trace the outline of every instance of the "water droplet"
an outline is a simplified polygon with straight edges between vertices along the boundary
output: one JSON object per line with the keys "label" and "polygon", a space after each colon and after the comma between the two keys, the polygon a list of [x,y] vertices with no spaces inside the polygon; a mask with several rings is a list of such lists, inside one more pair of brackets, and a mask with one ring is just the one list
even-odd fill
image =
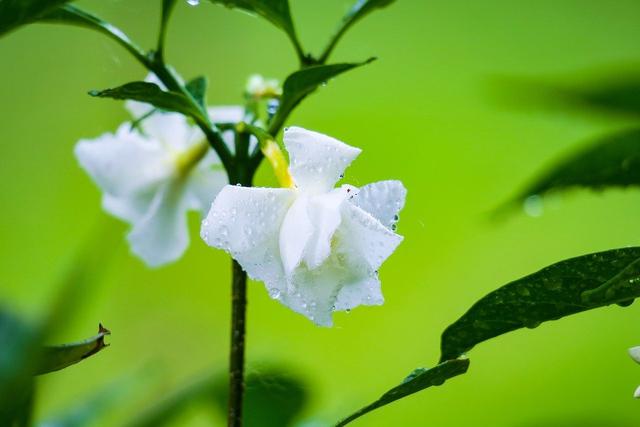
{"label": "water droplet", "polygon": [[526,214],[532,217],[540,217],[543,213],[544,210],[543,205],[542,197],[538,195],[533,195],[526,198],[523,203],[523,209]]}
{"label": "water droplet", "polygon": [[281,294],[280,290],[273,288],[268,290],[269,295],[272,299],[276,299],[276,300],[280,299]]}

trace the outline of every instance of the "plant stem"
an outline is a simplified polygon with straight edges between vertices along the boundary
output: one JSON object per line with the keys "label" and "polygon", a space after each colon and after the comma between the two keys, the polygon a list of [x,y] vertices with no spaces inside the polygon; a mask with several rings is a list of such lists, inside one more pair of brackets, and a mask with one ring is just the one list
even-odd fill
{"label": "plant stem", "polygon": [[247,275],[237,261],[232,260],[232,304],[231,337],[229,372],[229,391],[228,414],[228,427],[241,427],[243,415],[244,377],[244,368],[246,317],[246,307],[247,303],[246,290]]}

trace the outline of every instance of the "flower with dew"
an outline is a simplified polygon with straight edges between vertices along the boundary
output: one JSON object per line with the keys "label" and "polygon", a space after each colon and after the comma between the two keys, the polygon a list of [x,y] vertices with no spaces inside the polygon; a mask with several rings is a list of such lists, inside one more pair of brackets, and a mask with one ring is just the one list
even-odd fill
{"label": "flower with dew", "polygon": [[331,326],[333,311],[348,311],[359,305],[381,305],[383,301],[378,273],[379,267],[394,251],[403,238],[395,232],[395,225],[405,200],[406,190],[400,181],[381,181],[359,188],[349,185],[334,188],[346,168],[360,154],[361,150],[319,133],[295,127],[284,129],[284,143],[291,160],[289,171],[295,184],[294,188],[268,188],[225,186],[213,202],[209,213],[202,225],[201,236],[211,246],[225,250],[237,260],[252,279],[264,281],[270,296],[322,326]]}
{"label": "flower with dew", "polygon": [[[136,120],[132,122],[124,122],[115,133],[106,133],[95,139],[79,141],[75,148],[75,154],[80,164],[103,191],[102,204],[105,211],[131,224],[132,228],[127,237],[133,252],[151,266],[157,266],[177,260],[187,248],[189,241],[186,213],[192,209],[204,214],[219,191],[228,181],[217,155],[209,147],[200,129],[193,125],[181,114],[156,111],[151,105],[128,100],[126,106]],[[209,112],[215,122],[236,122],[242,120],[243,107],[210,107]],[[233,149],[232,135],[223,134],[224,141]],[[158,82],[147,77],[147,81]]]}
{"label": "flower with dew", "polygon": [[[635,346],[637,347],[633,347],[628,350],[630,357],[635,361],[640,364],[640,346]],[[635,398],[640,398],[640,386],[635,390],[634,395]]]}

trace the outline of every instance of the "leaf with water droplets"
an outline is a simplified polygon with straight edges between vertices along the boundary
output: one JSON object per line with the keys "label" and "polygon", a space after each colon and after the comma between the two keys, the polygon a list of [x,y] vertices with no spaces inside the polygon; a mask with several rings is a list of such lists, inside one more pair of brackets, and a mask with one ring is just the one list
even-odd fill
{"label": "leaf with water droplets", "polygon": [[180,93],[171,91],[164,91],[157,84],[146,82],[132,82],[116,88],[97,91],[95,90],[89,92],[90,96],[116,99],[133,100],[147,103],[163,110],[177,112],[192,117],[198,121],[206,123],[208,121],[186,96]]}
{"label": "leaf with water droplets", "polygon": [[444,331],[441,342],[441,361],[457,357],[470,350],[477,344],[511,331],[526,327],[534,328],[542,323],[596,308],[628,301],[640,297],[640,247],[630,247],[581,256],[556,263],[528,276],[510,283],[490,293],[478,301],[460,318]]}
{"label": "leaf with water droplets", "polygon": [[371,58],[363,62],[357,63],[345,63],[326,65],[311,66],[295,72],[288,76],[283,85],[283,93],[279,107],[269,127],[269,133],[275,135],[280,129],[291,112],[303,99],[329,80],[349,70],[371,63],[376,58]]}
{"label": "leaf with water droplets", "polygon": [[430,387],[444,384],[446,380],[465,373],[468,369],[470,362],[466,357],[457,359],[445,361],[430,369],[419,368],[415,370],[403,380],[401,384],[384,393],[379,399],[357,411],[336,424],[336,427],[341,427],[374,410],[400,399]]}
{"label": "leaf with water droplets", "polygon": [[534,217],[542,213],[542,204],[545,200],[540,196],[547,193],[567,190],[573,188],[585,188],[599,190],[610,188],[622,188],[630,186],[640,186],[640,127],[605,136],[597,140],[589,146],[562,160],[545,172],[515,198],[512,203],[522,204],[526,212]]}
{"label": "leaf with water droplets", "polygon": [[69,0],[2,0],[0,3],[0,36],[19,27],[33,22],[62,5],[69,2]]}

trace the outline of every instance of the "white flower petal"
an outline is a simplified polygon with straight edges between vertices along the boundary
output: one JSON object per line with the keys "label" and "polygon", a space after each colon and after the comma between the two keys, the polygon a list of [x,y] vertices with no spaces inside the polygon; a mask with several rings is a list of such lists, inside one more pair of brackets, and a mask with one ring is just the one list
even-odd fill
{"label": "white flower petal", "polygon": [[168,184],[161,188],[155,196],[147,213],[140,221],[136,223],[127,237],[133,252],[145,261],[149,266],[156,267],[177,260],[185,251],[189,242],[186,213],[187,209],[184,196],[184,186]]}
{"label": "white flower petal", "polygon": [[327,192],[332,189],[350,163],[360,154],[361,150],[343,143],[335,139],[322,134],[297,127],[285,128],[283,140],[290,157],[290,171],[297,186],[306,193],[317,194]]}
{"label": "white flower petal", "polygon": [[137,192],[147,192],[152,187],[156,186],[174,172],[166,151],[156,142],[145,139],[136,132],[131,132],[129,123],[125,123],[117,130],[116,134],[105,134],[93,140],[82,140],[75,146],[75,154],[80,164],[88,173],[103,191],[114,196],[129,196]]}
{"label": "white flower petal", "polygon": [[638,363],[640,363],[640,346],[636,346],[629,349],[628,352],[631,358]]}
{"label": "white flower petal", "polygon": [[637,388],[634,393],[634,398],[639,399],[640,399],[640,386],[638,387]]}
{"label": "white flower petal", "polygon": [[340,188],[332,191],[328,193],[313,197],[309,201],[307,213],[313,228],[313,233],[305,248],[304,255],[304,260],[310,269],[314,269],[318,267],[329,257],[331,250],[331,241],[334,234],[341,222],[341,206],[348,194],[346,189]]}
{"label": "white flower petal", "polygon": [[314,227],[309,216],[309,199],[304,196],[299,196],[288,210],[281,225],[279,236],[279,244],[280,254],[285,272],[287,276],[299,265],[303,258],[306,246],[314,232]]}
{"label": "white flower petal", "polygon": [[349,203],[345,203],[343,206],[342,224],[336,234],[337,243],[341,249],[351,257],[353,256],[358,257],[362,260],[373,270],[377,270],[384,261],[392,254],[404,238],[391,231],[366,212],[359,208]]}
{"label": "white flower petal", "polygon": [[400,211],[404,206],[407,190],[400,181],[394,180],[381,181],[363,186],[357,192],[350,200],[354,205],[359,207],[370,214],[381,222],[386,228],[393,228],[398,220],[398,215]]}
{"label": "white flower petal", "polygon": [[204,217],[216,196],[228,182],[226,174],[221,167],[216,168],[211,166],[202,166],[198,165],[190,174],[187,186],[189,194],[194,197],[194,202],[193,209],[199,211],[203,217]]}
{"label": "white flower petal", "polygon": [[104,210],[114,216],[130,223],[136,222],[143,218],[148,211],[155,194],[150,192],[148,193],[142,193],[127,197],[118,197],[112,196],[107,193],[103,194],[102,201],[102,206]]}
{"label": "white flower petal", "polygon": [[208,113],[210,118],[212,122],[217,124],[222,123],[236,123],[242,121],[244,117],[244,107],[237,105],[230,105],[228,106],[214,106],[208,108]]}
{"label": "white flower petal", "polygon": [[384,299],[381,289],[381,284],[375,273],[361,280],[343,284],[339,292],[334,306],[335,311],[341,311],[350,310],[358,306],[363,305],[371,306],[372,305],[383,305]]}
{"label": "white flower petal", "polygon": [[251,278],[265,282],[270,292],[282,292],[283,283],[283,270],[280,262],[279,243],[279,230],[287,211],[295,196],[294,191],[289,189],[251,188],[227,185],[220,192],[214,201],[206,219],[202,222],[201,237],[209,245],[226,251],[236,259]]}
{"label": "white flower petal", "polygon": [[190,125],[186,117],[180,114],[176,113],[156,112],[143,120],[139,125],[140,128],[145,135],[160,142],[168,149],[177,152],[181,152],[189,148],[194,144],[204,140],[204,135],[200,129],[194,126]]}

